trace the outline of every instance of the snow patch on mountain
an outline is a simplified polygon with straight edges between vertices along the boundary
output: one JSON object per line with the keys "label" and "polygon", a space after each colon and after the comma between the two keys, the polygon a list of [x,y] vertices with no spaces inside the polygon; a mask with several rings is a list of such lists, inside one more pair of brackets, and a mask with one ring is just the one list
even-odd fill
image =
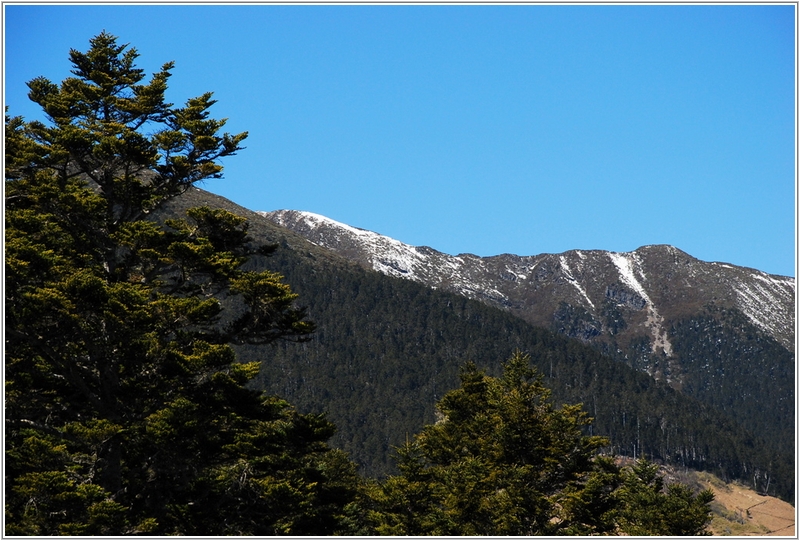
{"label": "snow patch on mountain", "polygon": [[[283,210],[259,213],[274,222],[298,233],[310,241],[381,273],[418,282],[432,288],[450,291],[508,309],[539,325],[551,326],[554,307],[563,302],[582,305],[597,322],[605,319],[598,303],[614,298],[630,318],[636,319],[635,311],[646,310],[642,330],[650,335],[653,352],[663,353],[671,364],[674,357],[664,318],[686,317],[680,307],[683,302],[734,307],[742,311],[753,324],[791,350],[794,346],[794,320],[795,280],[727,264],[702,262],[671,246],[644,246],[632,252],[620,253],[595,250],[524,256],[505,254],[483,258],[472,254],[449,255],[427,247],[416,247],[370,231],[354,227],[311,212]],[[616,292],[614,281],[630,292]],[[633,327],[628,327],[628,335],[633,336]],[[566,291],[558,284],[568,284]]]}
{"label": "snow patch on mountain", "polygon": [[475,299],[486,299],[502,304],[508,303],[507,296],[489,283],[474,277],[486,274],[486,264],[483,258],[469,254],[454,256],[442,253],[428,247],[416,247],[370,231],[350,226],[318,214],[305,211],[257,212],[278,224],[301,232],[315,231],[313,237],[306,235],[307,239],[317,245],[339,251],[345,250],[351,243],[349,238],[355,238],[356,245],[351,248],[359,254],[359,259],[367,263],[373,270],[392,276],[407,279],[426,284],[436,289],[444,285],[464,296]]}
{"label": "snow patch on mountain", "polygon": [[608,256],[617,268],[621,279],[645,300],[645,307],[649,312],[646,324],[653,336],[652,352],[661,349],[667,357],[672,356],[672,345],[668,338],[667,331],[664,327],[664,320],[653,303],[645,288],[636,276],[635,270],[645,279],[641,266],[638,254],[634,253],[617,253],[609,252]]}
{"label": "snow patch on mountain", "polygon": [[751,321],[755,325],[768,334],[774,334],[782,327],[793,324],[789,315],[777,311],[773,308],[779,305],[794,301],[795,293],[794,280],[790,278],[771,276],[759,271],[753,271],[748,276],[749,280],[740,279],[733,282],[732,286],[737,295],[737,306]]}
{"label": "snow patch on mountain", "polygon": [[[590,305],[592,309],[596,309],[594,304],[589,297],[585,289],[581,285],[578,280],[575,279],[570,268],[565,256],[561,255],[559,258],[561,266],[565,276],[569,282],[571,284],[577,289]],[[581,252],[577,252],[578,257],[582,257]]]}
{"label": "snow patch on mountain", "polygon": [[[416,274],[418,269],[423,266],[427,258],[418,252],[417,248],[388,237],[367,230],[356,228],[321,215],[305,211],[296,211],[294,218],[302,220],[310,227],[320,230],[317,240],[311,242],[326,248],[335,248],[342,242],[344,233],[358,237],[360,242],[370,254],[375,254],[371,262],[374,270],[394,276],[416,280],[421,278]],[[258,212],[262,215],[268,216],[280,225],[289,226],[290,213],[276,213]]]}

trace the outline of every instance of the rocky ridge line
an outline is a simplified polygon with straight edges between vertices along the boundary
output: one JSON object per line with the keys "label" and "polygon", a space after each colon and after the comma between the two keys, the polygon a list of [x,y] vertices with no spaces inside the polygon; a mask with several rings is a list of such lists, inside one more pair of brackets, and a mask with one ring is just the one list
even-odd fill
{"label": "rocky ridge line", "polygon": [[259,213],[277,224],[293,230],[319,246],[330,249],[378,272],[423,283],[430,287],[448,290],[507,309],[536,324],[551,326],[555,299],[585,311],[590,317],[585,339],[608,332],[603,320],[602,308],[608,300],[623,311],[628,324],[647,330],[653,351],[670,358],[672,350],[664,320],[673,320],[705,305],[739,309],[757,327],[790,350],[794,351],[794,313],[795,281],[792,277],[775,276],[753,269],[721,263],[700,261],[674,247],[665,245],[645,246],[628,253],[573,250],[562,253],[525,256],[506,254],[482,258],[471,254],[448,255],[428,247],[416,247],[370,231],[356,228],[310,212],[283,210]]}

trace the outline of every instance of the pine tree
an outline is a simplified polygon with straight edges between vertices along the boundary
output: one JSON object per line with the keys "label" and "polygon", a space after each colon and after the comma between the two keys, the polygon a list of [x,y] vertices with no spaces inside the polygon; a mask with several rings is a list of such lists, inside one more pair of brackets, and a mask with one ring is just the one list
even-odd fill
{"label": "pine tree", "polygon": [[710,490],[705,490],[695,495],[687,486],[679,483],[665,485],[663,477],[659,474],[657,465],[643,458],[624,471],[624,480],[619,492],[620,505],[619,518],[620,528],[628,535],[637,536],[643,535],[686,536],[704,534],[709,521],[709,505],[714,496]]}
{"label": "pine tree", "polygon": [[29,83],[29,97],[43,108],[47,123],[6,116],[6,535],[190,534],[195,535],[326,534],[338,529],[342,509],[353,496],[357,478],[351,462],[325,444],[335,429],[322,415],[300,415],[287,402],[252,391],[244,385],[258,372],[259,362],[237,364],[231,344],[302,340],[314,329],[289,288],[276,273],[242,270],[247,259],[268,254],[272,248],[257,245],[248,235],[246,220],[224,210],[193,208],[186,217],[160,224],[150,219],[153,211],[200,180],[221,177],[220,158],[236,154],[247,134],[218,134],[226,121],[210,119],[211,92],[189,100],[175,109],[164,97],[173,63],[168,63],[145,84],[143,71],[135,67],[136,51],[105,32],[91,39],[89,52],[70,51],[74,76],[57,85],[40,76]]}
{"label": "pine tree", "polygon": [[[425,427],[421,434],[398,451],[401,474],[388,479],[382,486],[383,511],[376,514],[377,530],[406,535],[424,534],[443,535],[546,535],[564,533],[569,517],[564,516],[562,501],[565,491],[579,492],[594,467],[593,453],[605,443],[605,438],[583,435],[580,428],[590,421],[578,406],[553,407],[549,400],[549,390],[543,386],[541,374],[528,366],[530,358],[518,352],[505,364],[502,378],[491,378],[470,362],[462,370],[460,388],[446,394],[437,406],[442,417],[440,422]],[[414,508],[397,504],[404,501],[415,502]]]}
{"label": "pine tree", "polygon": [[[639,535],[693,535],[702,532],[709,519],[709,493],[694,494],[681,484],[665,488],[640,479],[641,467],[619,468],[611,457],[599,456],[599,450],[608,443],[606,438],[586,435],[583,430],[591,421],[579,405],[565,405],[557,409],[551,403],[549,390],[542,384],[543,376],[529,365],[529,357],[517,351],[503,367],[503,376],[492,378],[469,362],[461,372],[461,387],[446,394],[438,404],[441,421],[425,427],[419,435],[397,450],[399,474],[372,488],[372,500],[362,514],[371,532],[386,535],[585,535],[625,533]],[[651,513],[658,519],[651,523],[643,513]]]}

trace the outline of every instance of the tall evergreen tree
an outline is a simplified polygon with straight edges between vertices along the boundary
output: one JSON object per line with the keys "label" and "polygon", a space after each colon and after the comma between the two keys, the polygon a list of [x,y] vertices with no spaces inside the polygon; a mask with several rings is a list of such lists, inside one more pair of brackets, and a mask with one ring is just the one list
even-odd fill
{"label": "tall evergreen tree", "polygon": [[505,365],[502,378],[491,378],[470,362],[462,370],[460,388],[446,394],[438,404],[441,421],[425,427],[421,434],[398,451],[400,475],[388,479],[377,494],[378,509],[375,515],[377,532],[408,535],[550,535],[564,532],[561,499],[565,490],[578,491],[593,470],[593,453],[606,442],[604,438],[582,435],[581,428],[588,420],[578,406],[566,406],[558,411],[549,403],[549,392],[542,384],[542,376],[528,366],[529,358],[517,352]]}
{"label": "tall evergreen tree", "polygon": [[236,154],[247,134],[218,134],[226,121],[209,118],[213,95],[206,93],[177,108],[164,101],[172,63],[168,63],[145,84],[143,71],[135,67],[136,51],[105,32],[91,39],[89,52],[70,51],[74,76],[57,85],[40,76],[29,83],[29,97],[43,108],[47,123],[6,116],[6,389],[6,467],[5,490],[6,534],[58,535],[181,534],[204,535],[322,534],[337,531],[342,508],[352,496],[356,478],[352,463],[325,444],[335,428],[321,415],[300,415],[285,401],[250,390],[244,386],[258,371],[258,362],[237,364],[231,344],[300,340],[314,330],[290,289],[276,273],[244,271],[241,266],[251,257],[269,254],[270,248],[253,243],[244,219],[222,210],[198,208],[161,226],[148,218],[153,210],[201,180],[221,177],[220,158]]}

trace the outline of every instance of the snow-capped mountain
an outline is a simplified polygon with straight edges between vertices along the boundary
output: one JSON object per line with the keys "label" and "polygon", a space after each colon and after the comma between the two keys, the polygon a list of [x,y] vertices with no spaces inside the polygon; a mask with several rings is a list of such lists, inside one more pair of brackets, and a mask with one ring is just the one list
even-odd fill
{"label": "snow-capped mountain", "polygon": [[771,275],[757,270],[722,263],[701,261],[672,246],[652,244],[624,254],[599,250],[573,250],[562,253],[525,256],[506,254],[482,258],[471,254],[448,255],[428,247],[411,246],[379,234],[350,226],[317,214],[288,210],[259,213],[277,224],[294,231],[314,243],[382,273],[423,283],[430,287],[450,291],[506,309],[532,323],[605,347],[608,352],[627,356],[632,343],[640,344],[644,337],[649,344],[649,356],[663,358],[666,362],[648,364],[647,372],[670,379],[673,350],[672,325],[706,310],[739,310],[752,325],[790,351],[794,351],[795,299],[795,278]]}
{"label": "snow-capped mountain", "polygon": [[[308,345],[285,344],[277,348],[245,345],[237,352],[243,360],[262,360],[262,371],[253,385],[296,402],[303,411],[327,411],[340,428],[338,444],[379,475],[386,474],[391,447],[434,417],[433,403],[447,390],[457,386],[458,367],[469,359],[492,373],[515,347],[529,354],[559,401],[584,404],[598,431],[610,437],[613,447],[645,450],[668,462],[723,468],[733,478],[783,480],[781,494],[793,496],[795,433],[794,280],[729,265],[701,262],[670,246],[649,246],[627,253],[580,251],[524,257],[510,255],[482,258],[466,254],[452,256],[424,247],[414,247],[315,215],[291,212],[257,213],[194,187],[159,210],[158,219],[185,217],[188,209],[199,206],[221,208],[247,218],[254,245],[275,245],[273,257],[254,256],[248,266],[282,274],[318,328]],[[580,340],[603,354],[599,356],[574,340],[563,340],[537,325]],[[457,297],[458,293],[485,302],[489,307]],[[673,386],[669,390],[635,370]]]}

